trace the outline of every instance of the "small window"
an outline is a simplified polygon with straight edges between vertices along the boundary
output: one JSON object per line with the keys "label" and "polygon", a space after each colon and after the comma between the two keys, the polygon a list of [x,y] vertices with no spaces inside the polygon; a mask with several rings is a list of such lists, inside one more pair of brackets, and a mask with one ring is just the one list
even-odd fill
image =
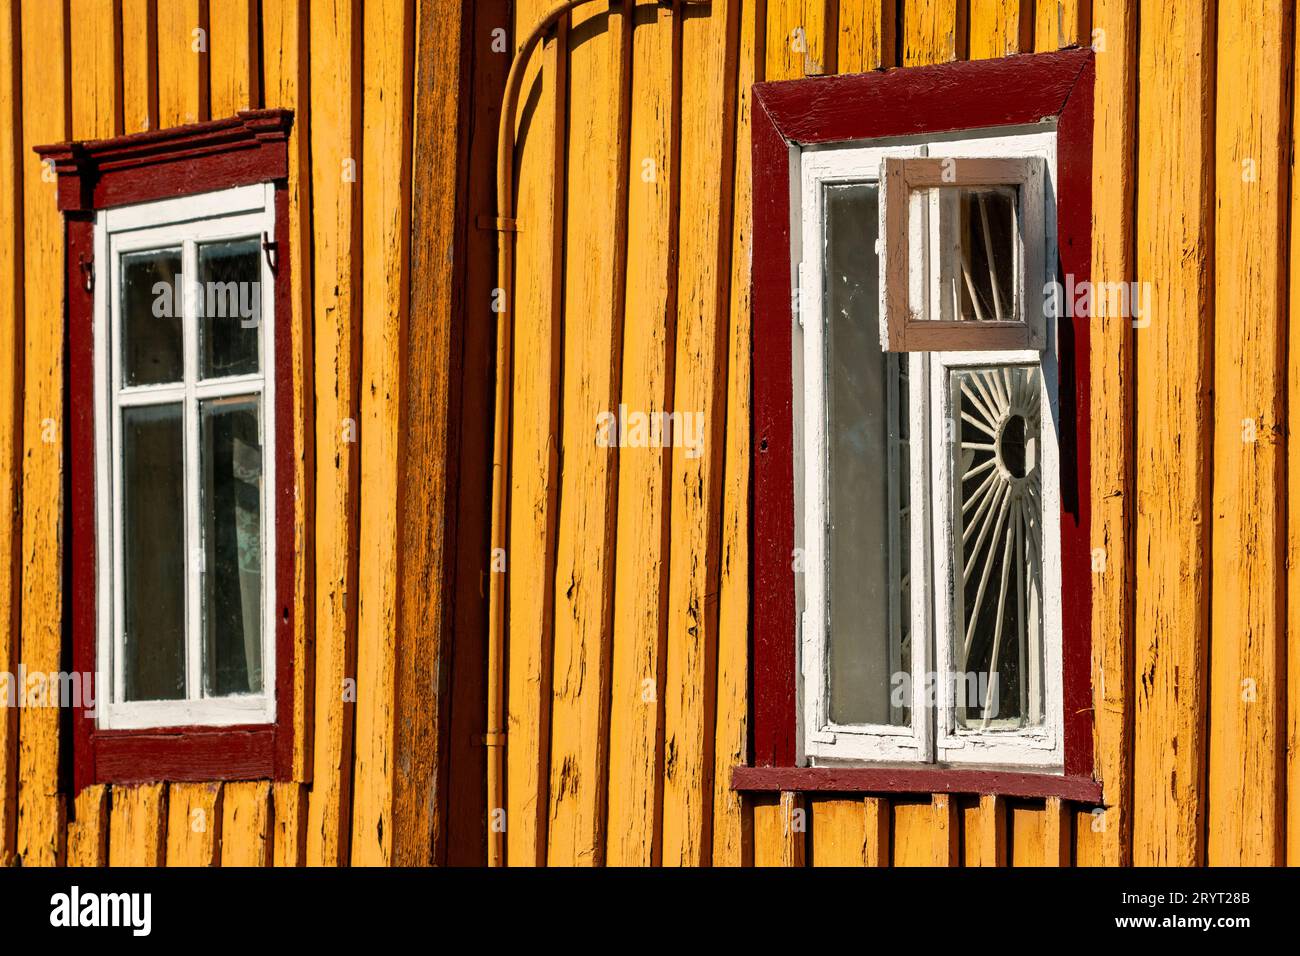
{"label": "small window", "polygon": [[802,151],[801,242],[796,340],[795,461],[796,543],[803,553],[801,608],[802,754],[810,765],[873,761],[1028,767],[1057,770],[1063,766],[1057,361],[1044,312],[1047,262],[1055,262],[1054,132],[1001,130],[879,146],[833,147]]}
{"label": "small window", "polygon": [[1044,344],[1041,286],[1036,280],[1044,275],[1043,157],[960,157],[935,151],[925,158],[885,157],[882,161],[883,202],[881,208],[881,274],[888,277],[880,320],[882,346],[889,351],[1042,349]]}
{"label": "small window", "polygon": [[273,510],[275,431],[268,419],[274,408],[274,280],[261,238],[276,234],[273,187],[258,185],[98,212],[94,236],[109,284],[96,309],[96,378],[104,384],[96,417],[99,480],[96,515],[101,533],[99,668],[110,688],[101,700],[99,726],[106,729],[270,723],[275,717],[274,666],[275,549]]}

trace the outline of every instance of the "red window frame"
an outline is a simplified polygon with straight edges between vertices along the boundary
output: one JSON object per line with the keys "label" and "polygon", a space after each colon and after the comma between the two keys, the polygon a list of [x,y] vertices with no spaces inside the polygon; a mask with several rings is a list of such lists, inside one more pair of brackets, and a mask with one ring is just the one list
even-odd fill
{"label": "red window frame", "polygon": [[1064,316],[1059,322],[1062,422],[1061,449],[1064,774],[933,767],[796,767],[797,627],[793,555],[795,522],[792,368],[791,146],[1030,124],[1049,118],[1057,119],[1059,274],[1089,280],[1091,251],[1091,172],[1094,62],[1092,50],[1066,51],[871,73],[754,84],[752,132],[753,180],[753,493],[751,529],[754,564],[752,616],[754,748],[752,766],[734,768],[732,785],[739,790],[782,790],[997,793],[1012,796],[1052,796],[1099,804],[1102,790],[1093,775],[1091,637],[1089,331],[1086,319]]}
{"label": "red window frame", "polygon": [[[68,350],[68,406],[69,532],[72,654],[74,670],[95,679],[97,586],[94,385],[94,281],[103,281],[109,269],[94,267],[95,213],[104,208],[197,194],[239,186],[273,183],[276,218],[274,288],[277,341],[290,342],[291,300],[288,206],[288,142],[293,116],[290,110],[242,111],[232,118],[113,138],[36,147],[35,151],[56,176],[58,208],[64,213],[66,259],[65,303]],[[272,724],[213,727],[196,726],[103,731],[82,707],[72,714],[75,792],[91,784],[289,778],[293,751],[293,574],[294,446],[291,348],[279,348],[274,359],[276,463],[274,503],[277,612],[275,681],[276,721]]]}

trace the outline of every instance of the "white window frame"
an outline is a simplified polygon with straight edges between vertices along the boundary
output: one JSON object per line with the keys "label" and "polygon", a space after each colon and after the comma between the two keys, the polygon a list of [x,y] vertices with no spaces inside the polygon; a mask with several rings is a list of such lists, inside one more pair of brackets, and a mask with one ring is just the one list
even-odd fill
{"label": "white window frame", "polygon": [[[95,257],[101,279],[94,285],[94,344],[96,527],[96,674],[100,694],[96,709],[97,727],[107,730],[272,724],[276,717],[275,674],[276,541],[275,536],[275,280],[264,255],[260,256],[259,373],[199,382],[197,322],[192,284],[197,276],[197,244],[276,235],[274,187],[268,183],[98,211],[94,231]],[[123,559],[121,413],[126,406],[182,404],[185,472],[186,700],[124,701]],[[202,698],[202,522],[200,514],[199,401],[244,395],[259,396],[262,463],[262,693]],[[180,384],[123,386],[121,380],[120,257],[126,253],[177,247],[182,249],[183,380]]]}
{"label": "white window frame", "polygon": [[[796,578],[799,611],[798,758],[800,765],[886,764],[1006,766],[1061,773],[1064,761],[1060,561],[1059,442],[1053,423],[1059,423],[1056,324],[1049,317],[1043,350],[904,353],[896,360],[909,363],[910,466],[912,726],[838,725],[828,720],[828,669],[829,612],[826,570],[826,398],[824,394],[823,231],[822,186],[835,183],[878,183],[884,157],[1041,157],[1047,174],[1042,225],[1042,279],[1026,276],[1027,308],[1038,305],[1032,297],[1056,276],[1056,131],[1053,123],[1029,129],[974,130],[848,145],[807,147],[792,154],[792,262],[797,294],[793,317],[796,545],[803,557],[803,575]],[[955,726],[949,672],[954,608],[951,593],[953,569],[952,466],[950,450],[942,440],[950,369],[1003,364],[1040,365],[1042,422],[1039,465],[1043,479],[1043,561],[1044,725],[1015,731],[962,730]],[[881,308],[887,290],[881,276]],[[932,672],[944,678],[927,681]]]}

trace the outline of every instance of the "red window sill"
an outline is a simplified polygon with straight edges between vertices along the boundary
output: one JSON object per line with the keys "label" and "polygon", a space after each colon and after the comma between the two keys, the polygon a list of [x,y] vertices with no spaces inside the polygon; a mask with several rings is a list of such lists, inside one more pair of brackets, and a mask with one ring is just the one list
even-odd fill
{"label": "red window sill", "polygon": [[733,768],[731,786],[733,790],[753,793],[786,791],[835,793],[982,794],[1028,798],[1056,797],[1078,803],[1102,805],[1101,784],[1089,776],[1070,776],[1027,772],[938,768],[850,767],[756,767],[738,766]]}

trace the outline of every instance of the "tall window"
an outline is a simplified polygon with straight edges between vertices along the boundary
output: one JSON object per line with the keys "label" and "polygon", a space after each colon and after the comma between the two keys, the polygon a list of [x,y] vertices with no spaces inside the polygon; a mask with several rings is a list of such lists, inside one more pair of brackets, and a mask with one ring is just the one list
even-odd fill
{"label": "tall window", "polygon": [[1055,131],[1006,129],[802,151],[795,359],[795,477],[796,547],[802,566],[800,669],[802,680],[802,755],[807,764],[875,761],[1063,767],[1058,370],[1050,288],[1056,260]]}
{"label": "tall window", "polygon": [[275,528],[273,513],[275,474],[274,280],[265,240],[276,235],[274,188],[267,183],[99,211],[94,242],[107,286],[95,301],[98,590],[99,727],[106,729],[264,724],[274,720]]}

